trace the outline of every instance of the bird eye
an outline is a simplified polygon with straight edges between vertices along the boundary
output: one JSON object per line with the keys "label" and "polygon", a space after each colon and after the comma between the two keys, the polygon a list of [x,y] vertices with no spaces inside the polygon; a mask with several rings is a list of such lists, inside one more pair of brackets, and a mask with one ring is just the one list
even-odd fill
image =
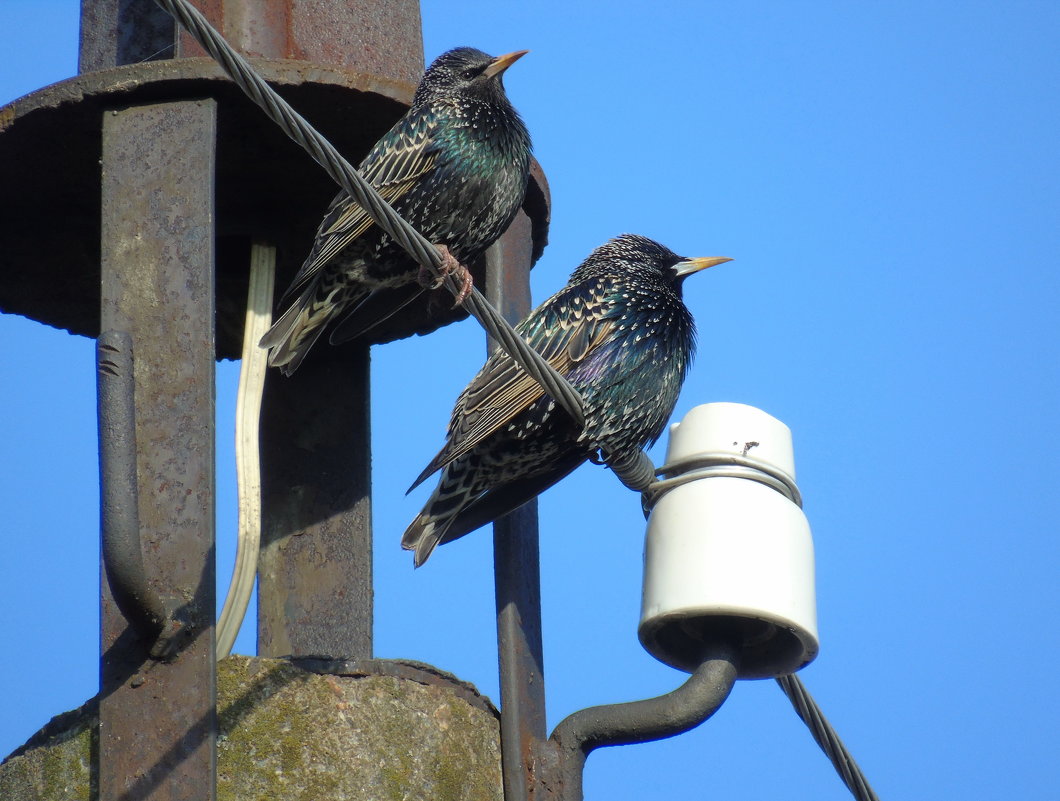
{"label": "bird eye", "polygon": [[461,77],[465,80],[471,80],[478,76],[482,72],[482,68],[475,67],[471,67],[466,69],[461,73]]}

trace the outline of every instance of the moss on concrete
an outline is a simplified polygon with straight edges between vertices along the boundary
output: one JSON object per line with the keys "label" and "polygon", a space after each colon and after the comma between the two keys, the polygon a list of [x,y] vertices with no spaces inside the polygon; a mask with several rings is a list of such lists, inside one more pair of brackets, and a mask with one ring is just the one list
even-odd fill
{"label": "moss on concrete", "polygon": [[[467,689],[443,678],[428,683],[388,675],[344,676],[317,675],[283,661],[236,656],[223,661],[218,667],[218,801],[245,801],[282,798],[292,801],[393,801],[428,798],[444,801],[501,801],[501,787],[498,720],[487,703],[469,703]],[[86,801],[96,797],[91,765],[99,714],[94,699],[78,710],[56,719],[0,765],[0,799],[25,801]]]}

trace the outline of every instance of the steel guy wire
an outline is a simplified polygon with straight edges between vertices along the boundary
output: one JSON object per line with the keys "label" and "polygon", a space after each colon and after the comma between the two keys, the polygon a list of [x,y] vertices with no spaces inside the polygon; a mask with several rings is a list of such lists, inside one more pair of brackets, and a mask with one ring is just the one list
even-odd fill
{"label": "steel guy wire", "polygon": [[[356,200],[393,240],[436,277],[441,277],[442,256],[435,247],[393,210],[334,147],[272,89],[187,0],[154,0],[157,4],[174,16],[207,52],[218,62],[233,81],[293,140],[305,149],[351,197]],[[522,340],[510,325],[477,289],[473,288],[464,305],[511,356],[580,426],[584,426],[583,404],[579,393],[549,364]],[[445,285],[455,296],[459,289],[454,278],[446,276]]]}
{"label": "steel guy wire", "polygon": [[869,785],[864,775],[855,761],[825,717],[805,686],[796,675],[787,675],[776,678],[777,683],[788,697],[798,715],[810,730],[815,740],[828,757],[850,791],[858,801],[879,801],[878,797]]}

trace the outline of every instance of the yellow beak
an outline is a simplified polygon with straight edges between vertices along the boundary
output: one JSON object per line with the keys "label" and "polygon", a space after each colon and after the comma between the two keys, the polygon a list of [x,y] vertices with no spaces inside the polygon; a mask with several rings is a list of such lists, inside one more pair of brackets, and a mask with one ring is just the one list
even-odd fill
{"label": "yellow beak", "polygon": [[530,51],[528,50],[521,50],[512,52],[495,58],[491,64],[484,70],[483,74],[488,78],[490,78],[502,73],[516,61]]}
{"label": "yellow beak", "polygon": [[673,269],[678,277],[684,277],[716,265],[732,261],[732,259],[727,257],[699,257],[684,260],[674,265]]}

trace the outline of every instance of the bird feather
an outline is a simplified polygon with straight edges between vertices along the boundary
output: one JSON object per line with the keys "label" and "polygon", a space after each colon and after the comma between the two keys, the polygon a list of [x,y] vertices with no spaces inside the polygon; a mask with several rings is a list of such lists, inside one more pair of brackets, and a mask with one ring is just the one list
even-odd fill
{"label": "bird feather", "polygon": [[[528,408],[545,394],[542,386],[505,353],[500,350],[493,355],[457,401],[451,420],[446,444],[410,487],[410,491],[435,472],[468,452]],[[584,296],[566,288],[555,295],[522,323],[516,330],[564,377],[606,341],[616,322],[608,317],[608,306],[587,301]],[[550,313],[556,307],[567,313]]]}
{"label": "bird feather", "polygon": [[[398,127],[378,142],[362,164],[363,176],[389,204],[394,205],[436,167],[438,153],[437,143],[432,136],[437,124],[436,118],[424,113],[402,121]],[[302,293],[330,261],[347,246],[360,237],[375,223],[362,206],[344,192],[340,192],[332,201],[317,231],[314,250],[305,262],[281,300],[281,305]]]}

